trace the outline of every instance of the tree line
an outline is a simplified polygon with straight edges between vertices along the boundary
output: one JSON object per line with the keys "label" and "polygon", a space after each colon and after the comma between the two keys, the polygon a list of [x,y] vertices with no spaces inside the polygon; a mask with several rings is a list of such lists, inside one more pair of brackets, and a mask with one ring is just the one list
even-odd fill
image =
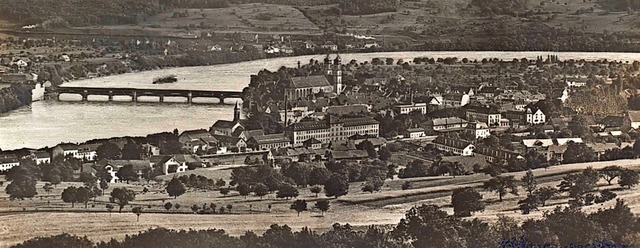
{"label": "tree line", "polygon": [[515,247],[521,244],[530,246],[534,245],[557,244],[567,245],[571,244],[580,245],[603,243],[611,245],[618,244],[631,244],[638,236],[640,221],[632,212],[625,202],[620,200],[612,207],[588,214],[578,209],[570,207],[558,207],[544,214],[542,219],[527,219],[521,225],[513,218],[501,216],[493,224],[476,219],[464,219],[449,214],[438,206],[432,205],[416,206],[407,211],[404,218],[396,225],[390,228],[372,226],[362,229],[346,224],[334,224],[326,231],[322,233],[314,231],[306,227],[296,231],[286,225],[273,224],[262,236],[252,231],[248,231],[239,237],[230,236],[223,229],[195,230],[173,230],[162,228],[151,229],[137,234],[133,234],[122,240],[103,241],[95,243],[86,238],[64,233],[56,236],[34,238],[12,247],[20,248],[37,247],[75,247],[79,248],[92,247],[104,248],[147,247],[253,247],[319,247],[488,247]]}
{"label": "tree line", "polygon": [[4,113],[18,108],[22,106],[29,105],[32,100],[32,92],[33,86],[28,84],[12,84],[11,86],[4,88],[0,89],[0,113]]}

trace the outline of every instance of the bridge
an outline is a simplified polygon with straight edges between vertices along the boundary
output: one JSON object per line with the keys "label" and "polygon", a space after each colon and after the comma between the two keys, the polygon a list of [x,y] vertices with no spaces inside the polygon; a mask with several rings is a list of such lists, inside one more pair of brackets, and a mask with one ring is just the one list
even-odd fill
{"label": "bridge", "polygon": [[224,104],[224,100],[227,98],[242,98],[242,92],[238,91],[227,91],[205,90],[191,90],[169,89],[149,89],[127,88],[109,88],[87,87],[67,87],[61,86],[56,89],[59,101],[60,94],[77,94],[81,96],[83,101],[88,101],[88,96],[93,95],[97,95],[108,96],[108,101],[113,101],[114,96],[130,96],[133,102],[138,102],[138,97],[145,96],[159,97],[159,102],[164,102],[164,97],[183,97],[187,99],[187,103],[193,103],[193,98],[218,98],[220,104]]}

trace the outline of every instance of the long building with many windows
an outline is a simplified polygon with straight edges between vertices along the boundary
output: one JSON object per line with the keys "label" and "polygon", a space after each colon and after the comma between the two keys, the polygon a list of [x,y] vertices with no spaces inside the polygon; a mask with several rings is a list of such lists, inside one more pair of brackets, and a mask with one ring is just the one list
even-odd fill
{"label": "long building with many windows", "polygon": [[302,146],[304,142],[310,139],[316,139],[324,144],[328,144],[332,141],[345,140],[354,135],[366,135],[372,137],[378,137],[379,133],[379,122],[370,117],[352,118],[345,118],[341,119],[333,116],[321,121],[301,122],[293,124],[287,128],[287,134],[292,141],[293,146]]}

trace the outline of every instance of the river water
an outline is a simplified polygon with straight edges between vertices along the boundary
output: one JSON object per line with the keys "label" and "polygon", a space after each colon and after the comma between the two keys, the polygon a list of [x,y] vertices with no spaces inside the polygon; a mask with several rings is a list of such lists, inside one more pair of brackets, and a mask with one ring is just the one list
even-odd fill
{"label": "river water", "polygon": [[[190,105],[177,103],[166,104],[116,102],[118,103],[96,102],[84,103],[80,102],[47,100],[34,103],[11,112],[0,115],[0,149],[8,150],[25,147],[36,148],[55,145],[61,142],[80,142],[92,139],[119,136],[143,136],[150,133],[171,131],[175,128],[182,130],[202,128],[208,129],[217,119],[231,119],[233,110],[232,105]],[[176,68],[149,71],[67,82],[64,86],[119,87],[180,89],[225,90],[242,90],[248,83],[251,75],[263,69],[276,70],[281,66],[296,66],[298,61],[308,63],[310,59],[323,60],[323,55],[276,58],[220,65]],[[358,61],[369,61],[374,58],[391,58],[409,61],[416,57],[433,57],[437,58],[452,57],[473,59],[494,58],[507,60],[524,58],[533,59],[539,56],[546,57],[550,52],[386,52],[382,53],[340,54],[345,64],[354,59]],[[554,53],[561,59],[579,59],[594,60],[603,59],[629,61],[640,60],[640,53],[560,53]],[[168,75],[176,75],[179,79],[177,83],[157,85],[150,84],[154,78]],[[79,98],[78,96],[64,96],[63,99],[71,100]]]}

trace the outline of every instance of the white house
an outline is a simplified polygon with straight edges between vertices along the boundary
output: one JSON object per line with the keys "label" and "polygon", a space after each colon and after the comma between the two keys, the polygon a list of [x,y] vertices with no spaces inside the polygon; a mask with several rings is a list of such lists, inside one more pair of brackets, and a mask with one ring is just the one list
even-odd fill
{"label": "white house", "polygon": [[422,113],[422,114],[426,114],[427,112],[427,103],[414,103],[410,104],[405,104],[397,105],[394,107],[396,111],[400,114],[408,114],[414,111],[418,111]]}
{"label": "white house", "polygon": [[425,131],[423,128],[409,128],[405,134],[405,138],[418,138],[426,136]]}
{"label": "white house", "polygon": [[546,115],[544,114],[540,108],[534,107],[525,107],[525,115],[526,123],[533,125],[542,124],[546,122]]}
{"label": "white house", "polygon": [[79,149],[78,145],[74,144],[67,143],[65,144],[60,144],[53,148],[52,152],[53,157],[57,157],[60,156],[65,157],[65,158],[70,156],[75,158],[82,159],[79,154]]}
{"label": "white house", "polygon": [[466,110],[466,114],[467,120],[472,121],[478,121],[487,123],[490,126],[495,126],[500,124],[502,117],[501,113],[497,109],[486,107],[472,107]]}
{"label": "white house", "polygon": [[633,129],[637,129],[640,128],[640,111],[633,111],[629,110],[624,120],[624,125]]}
{"label": "white house", "polygon": [[51,157],[49,153],[44,151],[37,151],[32,154],[34,155],[36,162],[36,164],[40,165],[41,164],[46,164],[51,163]]}
{"label": "white house", "polygon": [[0,156],[0,172],[4,172],[8,171],[12,168],[16,166],[19,166],[19,159],[14,155],[7,155],[3,156]]}
{"label": "white house", "polygon": [[568,77],[570,78],[565,78],[565,80],[567,87],[582,87],[586,86],[587,82],[587,78],[579,77]]}
{"label": "white house", "polygon": [[174,155],[170,156],[166,155],[164,156],[152,156],[150,162],[151,167],[156,170],[160,169],[163,174],[166,175],[171,173],[184,172],[188,169],[187,163],[183,156],[179,155]]}
{"label": "white house", "polygon": [[467,125],[466,131],[475,137],[475,139],[485,138],[490,136],[490,132],[489,128],[487,124],[483,122],[472,122]]}
{"label": "white house", "polygon": [[112,177],[110,183],[114,183],[122,181],[117,177],[118,170],[123,167],[128,165],[132,165],[134,170],[138,175],[140,177],[143,175],[145,170],[151,170],[150,162],[143,160],[101,160],[98,164],[98,166],[102,166]]}

